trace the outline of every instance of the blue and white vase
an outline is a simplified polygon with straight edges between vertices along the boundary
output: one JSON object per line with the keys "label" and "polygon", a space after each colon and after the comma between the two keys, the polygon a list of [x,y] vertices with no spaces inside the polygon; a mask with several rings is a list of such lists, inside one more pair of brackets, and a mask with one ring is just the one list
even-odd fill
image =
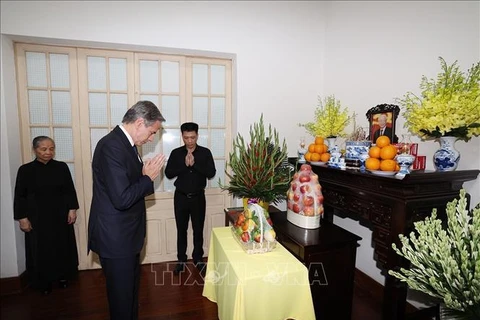
{"label": "blue and white vase", "polygon": [[439,139],[440,145],[440,149],[435,152],[433,156],[434,166],[436,170],[440,172],[453,171],[457,168],[460,158],[460,153],[454,148],[454,144],[458,138],[451,136],[445,136],[440,138]]}

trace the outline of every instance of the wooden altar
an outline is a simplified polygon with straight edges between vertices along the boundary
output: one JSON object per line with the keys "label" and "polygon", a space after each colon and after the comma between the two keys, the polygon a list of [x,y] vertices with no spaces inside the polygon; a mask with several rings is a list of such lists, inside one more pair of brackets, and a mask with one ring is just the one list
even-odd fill
{"label": "wooden altar", "polygon": [[[445,205],[458,196],[464,182],[477,179],[480,170],[461,170],[450,172],[420,171],[414,171],[402,180],[391,177],[374,175],[368,172],[363,173],[358,170],[345,170],[330,168],[325,165],[312,166],[313,171],[318,174],[324,198],[325,215],[324,219],[333,222],[334,215],[353,218],[372,230],[372,240],[374,248],[374,257],[386,278],[384,289],[382,314],[384,320],[399,320],[405,318],[405,312],[407,288],[395,278],[388,275],[387,270],[402,266],[407,266],[404,260],[395,253],[392,248],[392,243],[400,244],[398,234],[407,234],[413,229],[413,222],[420,220],[431,214],[432,209],[437,207],[439,218],[445,218]],[[297,158],[289,158],[290,163],[295,164]]]}

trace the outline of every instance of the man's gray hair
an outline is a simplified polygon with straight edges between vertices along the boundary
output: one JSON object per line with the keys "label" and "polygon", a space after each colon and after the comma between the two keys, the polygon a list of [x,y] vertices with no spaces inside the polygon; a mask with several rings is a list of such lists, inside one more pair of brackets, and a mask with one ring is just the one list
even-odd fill
{"label": "man's gray hair", "polygon": [[158,108],[153,102],[149,101],[139,101],[131,107],[125,114],[122,120],[122,123],[127,124],[135,122],[139,118],[144,119],[146,128],[152,125],[157,121],[164,122],[165,120]]}

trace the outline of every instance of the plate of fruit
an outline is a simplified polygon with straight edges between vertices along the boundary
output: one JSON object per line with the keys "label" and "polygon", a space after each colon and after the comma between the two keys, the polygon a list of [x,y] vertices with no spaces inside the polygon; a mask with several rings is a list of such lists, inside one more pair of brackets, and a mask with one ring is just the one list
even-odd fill
{"label": "plate of fruit", "polygon": [[326,163],[327,162],[315,161],[310,161],[309,163],[312,165],[317,166],[321,165],[325,165]]}
{"label": "plate of fruit", "polygon": [[369,171],[371,173],[375,175],[384,176],[392,176],[396,174],[398,172],[396,171],[389,171],[373,170],[366,170]]}

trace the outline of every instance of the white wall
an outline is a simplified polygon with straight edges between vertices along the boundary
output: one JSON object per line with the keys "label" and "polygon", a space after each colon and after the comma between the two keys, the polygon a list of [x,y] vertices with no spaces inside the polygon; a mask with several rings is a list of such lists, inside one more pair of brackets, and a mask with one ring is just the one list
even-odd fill
{"label": "white wall", "polygon": [[[359,114],[358,124],[368,125],[364,114],[370,108],[381,103],[394,103],[394,97],[400,97],[407,91],[418,91],[418,84],[423,73],[433,78],[439,70],[438,55],[450,61],[457,59],[464,70],[480,58],[479,2],[428,1],[424,2],[357,2],[217,2],[82,2],[19,2],[1,1],[1,31],[6,35],[61,39],[75,42],[90,41],[121,47],[130,45],[212,51],[236,55],[236,104],[238,119],[235,125],[240,133],[246,134],[251,123],[258,120],[260,114],[286,137],[290,156],[295,156],[298,145],[298,137],[306,133],[295,124],[311,121],[318,95],[335,94],[349,109]],[[336,218],[337,223],[363,237],[357,256],[357,268],[383,284],[383,277],[374,262],[370,231],[353,220]],[[479,169],[480,139],[476,138],[468,143],[457,142],[456,147],[463,154],[459,169]],[[432,169],[431,157],[439,144],[434,142],[425,142],[420,145],[420,153],[428,157],[427,168]],[[475,203],[480,202],[480,179],[465,184]],[[18,151],[8,148],[8,155],[12,168],[20,166]],[[397,124],[397,133],[402,133],[404,120],[401,115]],[[2,199],[2,216],[11,217],[11,212],[4,211]],[[10,76],[2,69],[2,76],[10,81]],[[9,120],[8,125],[12,127],[19,124]],[[12,99],[10,90],[6,90],[7,95]],[[8,253],[4,259],[13,259]],[[5,257],[2,246],[2,262]],[[5,228],[2,220],[2,235]],[[15,104],[8,104],[8,110]]]}
{"label": "white wall", "polygon": [[1,35],[1,57],[0,61],[1,69],[1,76],[0,115],[1,135],[0,139],[1,161],[0,210],[0,251],[1,255],[0,264],[0,278],[16,276],[25,270],[24,245],[23,241],[24,235],[19,229],[18,224],[13,221],[13,190],[15,182],[16,174],[20,160],[20,151],[17,108],[13,48],[13,43],[5,37]]}

